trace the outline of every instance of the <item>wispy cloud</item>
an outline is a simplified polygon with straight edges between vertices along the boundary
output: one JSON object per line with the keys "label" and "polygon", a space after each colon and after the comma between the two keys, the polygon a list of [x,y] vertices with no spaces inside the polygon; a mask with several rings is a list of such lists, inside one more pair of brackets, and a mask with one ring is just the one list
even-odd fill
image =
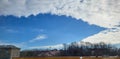
{"label": "wispy cloud", "polygon": [[6,32],[11,33],[18,33],[19,31],[18,30],[10,29],[5,29]]}
{"label": "wispy cloud", "polygon": [[46,30],[42,29],[36,28],[31,30],[34,32],[44,32]]}
{"label": "wispy cloud", "polygon": [[60,49],[64,47],[63,44],[56,44],[58,45],[54,45],[42,46],[38,46],[30,47],[30,49]]}
{"label": "wispy cloud", "polygon": [[33,39],[28,42],[33,42],[45,39],[47,39],[47,36],[43,34],[41,35],[39,35]]}
{"label": "wispy cloud", "polygon": [[0,30],[3,30],[4,32],[11,33],[19,33],[19,30],[18,30],[11,28],[7,27],[3,26],[5,27],[0,27]]}

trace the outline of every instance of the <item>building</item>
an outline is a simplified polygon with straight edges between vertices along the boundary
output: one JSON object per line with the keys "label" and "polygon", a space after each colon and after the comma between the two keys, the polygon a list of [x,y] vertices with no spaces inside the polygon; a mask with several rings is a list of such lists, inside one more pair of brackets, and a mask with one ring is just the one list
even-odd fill
{"label": "building", "polygon": [[12,59],[12,57],[19,57],[20,55],[20,48],[17,47],[12,45],[0,45],[0,59]]}

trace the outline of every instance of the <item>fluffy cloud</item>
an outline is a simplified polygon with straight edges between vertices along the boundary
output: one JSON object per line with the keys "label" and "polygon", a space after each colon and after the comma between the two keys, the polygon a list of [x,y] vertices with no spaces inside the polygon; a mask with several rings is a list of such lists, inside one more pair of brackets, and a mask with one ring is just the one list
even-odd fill
{"label": "fluffy cloud", "polygon": [[100,33],[90,36],[87,38],[86,38],[83,40],[81,41],[94,43],[104,42],[110,44],[108,43],[113,44],[120,44],[120,34],[119,36],[120,32],[120,29],[108,29],[106,30],[100,32]]}
{"label": "fluffy cloud", "polygon": [[38,35],[38,36],[28,42],[33,42],[45,39],[48,37],[45,35]]}
{"label": "fluffy cloud", "polygon": [[[118,32],[107,31],[109,30],[109,29],[114,28],[118,29],[120,24],[120,16],[119,18],[120,12],[120,0],[51,0],[53,1],[49,0],[21,0],[23,1],[17,0],[0,0],[0,15],[4,15],[4,16],[8,15],[12,15],[20,17],[23,16],[28,17],[30,15],[36,15],[42,13],[42,14],[47,13],[58,15],[61,15],[70,16],[77,19],[77,20],[81,20],[90,23],[88,24],[93,24],[101,27],[108,28],[109,28],[108,30],[104,30],[108,32],[106,33],[108,34],[103,33],[104,31],[103,31],[99,33],[89,37],[83,40],[86,41],[94,42],[94,40],[97,42],[100,41],[110,41],[114,43],[113,40],[114,40],[119,43],[120,39],[118,38],[120,38],[119,33],[120,35],[120,30],[118,30]],[[37,40],[42,40],[40,39],[35,39],[32,41]],[[93,40],[91,39],[95,39]]]}
{"label": "fluffy cloud", "polygon": [[36,15],[40,13],[49,13],[57,15],[63,15],[70,16],[77,19],[82,19],[84,21],[90,23],[88,24],[93,24],[103,27],[107,28],[111,28],[115,27],[120,24],[120,17],[119,19],[120,11],[120,0],[51,0],[53,1],[49,0],[21,0],[23,1],[17,0],[0,0],[0,15],[12,15],[20,17],[21,16],[26,16],[26,17],[33,14],[34,15]]}

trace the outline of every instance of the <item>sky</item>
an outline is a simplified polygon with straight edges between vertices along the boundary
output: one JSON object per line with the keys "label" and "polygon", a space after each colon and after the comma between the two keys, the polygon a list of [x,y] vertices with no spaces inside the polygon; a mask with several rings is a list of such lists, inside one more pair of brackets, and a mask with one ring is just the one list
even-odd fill
{"label": "sky", "polygon": [[26,18],[25,17],[17,18],[19,17],[9,16],[0,16],[0,34],[1,32],[0,36],[1,42],[5,42],[9,44],[9,43],[11,44],[13,43],[19,45],[23,44],[24,45],[25,43],[26,47],[43,46],[54,45],[58,44],[69,43],[77,41],[81,41],[84,38],[97,33],[103,30],[105,30],[105,28],[102,28],[94,25],[90,25],[85,22],[84,22],[80,20],[75,20],[74,18],[63,16],[59,16],[47,14],[40,14],[36,16],[30,16]]}
{"label": "sky", "polygon": [[119,18],[120,12],[120,1],[118,0],[99,0],[101,1],[95,0],[51,0],[53,1],[47,0],[21,0],[23,1],[17,0],[0,0],[0,45],[6,44],[10,44],[15,45],[23,49],[40,48],[47,48],[50,46],[54,47],[52,48],[57,48],[62,46],[63,43],[79,42],[81,41],[95,43],[103,42],[107,43],[116,44],[120,44],[120,20],[120,16]]}

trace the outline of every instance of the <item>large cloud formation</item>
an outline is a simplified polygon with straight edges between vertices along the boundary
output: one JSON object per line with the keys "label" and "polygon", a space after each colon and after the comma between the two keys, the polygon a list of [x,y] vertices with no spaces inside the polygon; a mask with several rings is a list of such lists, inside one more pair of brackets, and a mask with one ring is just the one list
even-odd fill
{"label": "large cloud formation", "polygon": [[[45,14],[43,13],[48,13],[57,15],[61,15],[70,16],[77,19],[77,20],[81,19],[86,22],[90,24],[93,24],[101,27],[108,28],[118,28],[118,27],[120,24],[120,16],[119,18],[120,12],[120,0],[21,0],[23,1],[19,0],[0,0],[0,15],[4,15],[4,16],[8,15],[12,15],[20,17],[23,16],[27,17],[31,15],[36,15],[41,13]],[[93,37],[95,36],[96,37],[100,35],[98,34],[94,35]],[[114,37],[117,38],[119,40],[120,37]],[[120,35],[117,33],[118,34],[114,33],[116,35]],[[111,35],[109,32],[108,35]],[[108,37],[107,35],[105,39]],[[113,37],[109,38],[112,39],[112,38]],[[89,40],[88,37],[87,39]],[[105,35],[104,33],[103,35]]]}
{"label": "large cloud formation", "polygon": [[102,31],[99,33],[88,37],[81,41],[87,42],[96,43],[104,42],[108,44],[120,44],[120,34],[119,36],[120,32],[120,29],[108,29],[103,31]]}

